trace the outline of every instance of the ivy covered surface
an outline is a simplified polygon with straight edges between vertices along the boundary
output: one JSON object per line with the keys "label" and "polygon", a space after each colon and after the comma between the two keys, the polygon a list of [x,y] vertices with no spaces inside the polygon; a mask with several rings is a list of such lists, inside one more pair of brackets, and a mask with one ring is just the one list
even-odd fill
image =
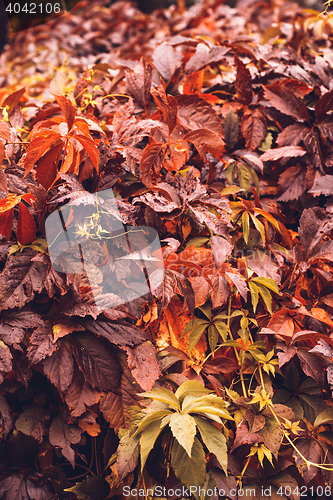
{"label": "ivy covered surface", "polygon": [[[240,497],[265,499],[332,498],[333,480],[333,274],[333,158],[332,17],[282,1],[239,2],[238,11],[216,1],[195,5],[186,11],[179,5],[145,15],[128,2],[81,1],[72,11],[50,23],[14,35],[0,59],[0,192],[0,291],[0,425],[0,498],[4,500],[99,500],[128,497],[132,489],[149,498],[154,487],[190,490],[179,496],[199,499],[198,488],[204,489],[208,498],[234,498]],[[51,266],[52,242],[46,240],[45,219],[66,204],[92,206],[99,192],[112,189],[123,226],[154,228],[161,239],[164,264],[164,282],[149,279],[150,293],[131,300],[127,276],[136,278],[141,268],[137,258],[123,258],[118,242],[107,234],[108,217],[115,214],[107,203],[84,221],[69,215],[65,226],[84,239],[90,267],[78,273],[74,257],[68,250],[62,270]],[[114,266],[110,255],[122,259],[122,266]],[[118,305],[102,308],[96,303],[110,305],[110,295]],[[110,294],[111,282],[120,286]]]}

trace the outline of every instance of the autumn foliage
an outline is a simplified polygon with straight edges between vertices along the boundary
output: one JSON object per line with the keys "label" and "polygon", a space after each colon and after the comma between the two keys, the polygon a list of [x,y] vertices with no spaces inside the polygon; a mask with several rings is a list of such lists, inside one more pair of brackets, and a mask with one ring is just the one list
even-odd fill
{"label": "autumn foliage", "polygon": [[[15,34],[0,59],[0,268],[0,428],[0,498],[4,500],[85,500],[124,499],[123,488],[198,486],[223,489],[225,498],[235,499],[234,489],[248,490],[247,498],[269,499],[332,498],[333,478],[333,122],[332,17],[281,0],[241,2],[235,10],[218,1],[205,1],[182,13],[181,4],[145,15],[127,1],[108,5],[106,0],[81,1],[72,11],[48,24]],[[147,226],[157,230],[162,244],[165,274],[163,284],[149,280],[150,293],[132,301],[125,276],[137,276],[139,263],[129,258],[117,269],[110,258],[118,242],[103,236],[111,210],[107,205],[96,215],[97,241],[93,241],[86,226],[70,214],[64,224],[86,237],[91,283],[84,272],[61,272],[52,268],[44,224],[48,216],[67,203],[88,205],[96,193],[112,188],[123,226]],[[109,282],[119,283],[119,295],[125,303],[100,311],[93,298],[107,299]]]}

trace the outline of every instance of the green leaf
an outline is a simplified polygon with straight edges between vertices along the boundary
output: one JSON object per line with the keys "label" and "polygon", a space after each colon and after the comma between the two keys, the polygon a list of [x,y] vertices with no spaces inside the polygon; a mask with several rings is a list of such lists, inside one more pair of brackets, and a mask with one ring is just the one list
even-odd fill
{"label": "green leaf", "polygon": [[157,438],[164,428],[169,422],[171,418],[171,415],[168,415],[167,418],[163,418],[163,421],[156,421],[152,423],[147,427],[145,429],[142,433],[140,439],[140,445],[141,467],[141,472],[142,472],[150,452],[153,448],[155,444]]}
{"label": "green leaf", "polygon": [[224,342],[226,340],[228,336],[228,328],[227,324],[222,321],[216,320],[216,318],[214,318],[213,324],[216,328],[218,332],[221,336]]}
{"label": "green leaf", "polygon": [[221,196],[227,196],[225,195],[235,194],[239,192],[243,191],[245,190],[239,187],[234,185],[231,185],[226,187],[221,191]]}
{"label": "green leaf", "polygon": [[170,427],[173,435],[181,446],[185,449],[189,457],[191,457],[191,452],[196,432],[196,424],[194,418],[188,414],[184,413],[175,413],[171,416],[170,423]]}
{"label": "green leaf", "polygon": [[251,176],[254,184],[255,185],[258,196],[259,196],[259,180],[257,175],[255,171],[251,166],[247,165],[246,167],[250,173]]}
{"label": "green leaf", "polygon": [[248,170],[244,165],[240,164],[238,166],[238,178],[241,189],[242,188],[246,191],[244,192],[248,192],[249,188],[250,188],[251,176]]}
{"label": "green leaf", "polygon": [[251,299],[253,308],[253,311],[255,314],[258,303],[259,297],[259,293],[258,288],[253,282],[249,281],[248,284],[250,291],[251,295]]}
{"label": "green leaf", "polygon": [[219,332],[215,324],[213,324],[208,327],[208,339],[211,352],[214,352],[218,341],[219,333]]}
{"label": "green leaf", "polygon": [[273,135],[270,133],[272,132],[267,132],[266,136],[264,140],[261,144],[261,146],[257,149],[260,151],[264,152],[269,149],[271,149],[271,148],[273,141]]}
{"label": "green leaf", "polygon": [[231,186],[233,183],[233,181],[235,176],[235,172],[236,164],[237,163],[234,162],[230,163],[225,171],[226,176],[229,183]]}
{"label": "green leaf", "polygon": [[263,243],[264,246],[265,244],[265,230],[264,226],[260,220],[255,217],[251,212],[250,215],[250,216],[256,228],[259,232],[261,236]]}
{"label": "green leaf", "polygon": [[163,417],[168,415],[172,415],[172,412],[169,410],[157,410],[143,417],[138,426],[138,427],[133,435],[133,437],[145,430],[150,424],[158,420],[160,421]]}
{"label": "green leaf", "polygon": [[211,320],[212,317],[212,313],[211,308],[209,304],[205,304],[201,306],[200,305],[199,309],[202,313],[203,312],[208,319]]}
{"label": "green leaf", "polygon": [[190,354],[193,349],[198,342],[209,324],[209,322],[205,322],[205,323],[200,325],[193,329],[190,335],[188,340],[189,342],[189,348],[188,353]]}
{"label": "green leaf", "polygon": [[321,412],[316,418],[314,422],[313,427],[315,429],[321,425],[323,425],[329,423],[333,423],[333,408],[331,407]]}
{"label": "green leaf", "polygon": [[228,458],[226,440],[225,436],[213,425],[200,417],[195,416],[194,418],[199,430],[201,436],[204,443],[207,447],[209,451],[215,455],[217,459],[224,471],[227,476],[227,466]]}
{"label": "green leaf", "polygon": [[155,389],[151,391],[138,394],[141,396],[166,403],[167,403],[177,409],[180,410],[180,405],[178,400],[174,394],[170,391],[166,389],[162,388],[158,388],[160,389]]}
{"label": "green leaf", "polygon": [[242,220],[243,236],[246,245],[248,244],[249,234],[249,216],[248,212],[243,212],[242,216]]}
{"label": "green leaf", "polygon": [[257,283],[256,285],[258,289],[259,293],[264,301],[267,308],[270,314],[273,314],[272,309],[272,298],[271,294],[268,289],[264,286]]}
{"label": "green leaf", "polygon": [[110,491],[110,487],[107,481],[101,476],[93,475],[85,478],[84,481],[78,483],[74,486],[70,488],[65,489],[64,491],[69,492],[73,492],[79,500],[94,500],[98,499],[101,500],[105,500],[108,496]]}
{"label": "green leaf", "polygon": [[206,463],[204,450],[199,440],[195,436],[192,451],[192,455],[190,458],[184,448],[180,445],[176,439],[174,439],[171,456],[171,465],[176,476],[187,488],[195,486],[198,487],[203,486],[205,481],[206,467]]}
{"label": "green leaf", "polygon": [[182,383],[176,391],[175,396],[178,400],[178,401],[182,403],[184,399],[187,395],[195,396],[197,398],[205,394],[209,394],[209,393],[213,392],[202,385],[199,381],[195,380],[189,380],[183,383]]}
{"label": "green leaf", "polygon": [[193,238],[187,242],[186,247],[187,248],[191,246],[198,248],[202,246],[209,241],[209,238],[207,237],[196,237],[194,238]]}
{"label": "green leaf", "polygon": [[191,331],[198,327],[202,325],[205,325],[205,329],[209,324],[209,321],[197,318],[193,320],[192,320],[186,324],[183,330],[181,337],[182,338]]}
{"label": "green leaf", "polygon": [[251,281],[259,284],[262,285],[280,295],[280,291],[278,286],[276,282],[272,278],[262,277],[258,277],[256,278],[252,278]]}

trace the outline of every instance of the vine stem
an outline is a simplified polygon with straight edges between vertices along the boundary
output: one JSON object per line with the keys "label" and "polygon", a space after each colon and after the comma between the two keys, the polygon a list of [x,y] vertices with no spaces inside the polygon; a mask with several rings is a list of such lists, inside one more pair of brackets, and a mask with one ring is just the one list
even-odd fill
{"label": "vine stem", "polygon": [[[229,335],[232,341],[233,339],[234,341],[230,327],[231,305],[231,294],[229,297],[228,307],[228,311],[227,326]],[[240,373],[241,384],[242,386],[243,394],[245,398],[248,396],[247,393],[244,380],[243,375],[244,374]],[[234,349],[235,355],[239,365],[240,365],[240,357],[236,347],[234,347]]]}
{"label": "vine stem", "polygon": [[[304,461],[308,469],[310,469],[310,465],[314,466],[314,467],[329,471],[333,471],[333,468],[327,467],[323,466],[325,465],[315,463],[308,460],[299,450],[290,438],[288,433],[281,425],[281,423],[278,418],[272,406],[269,405],[268,407],[282,430],[285,438],[286,438],[296,452]],[[260,364],[258,364],[261,383],[262,384],[262,388],[264,388],[264,384],[262,370]],[[332,466],[333,466],[333,464],[327,464]]]}

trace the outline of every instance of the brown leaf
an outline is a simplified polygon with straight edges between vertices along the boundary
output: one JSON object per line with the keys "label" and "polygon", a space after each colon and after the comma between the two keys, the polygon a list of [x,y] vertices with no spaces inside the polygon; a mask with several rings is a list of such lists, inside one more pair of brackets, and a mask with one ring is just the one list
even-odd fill
{"label": "brown leaf", "polygon": [[56,349],[56,345],[53,344],[52,324],[49,320],[37,328],[30,337],[29,346],[27,350],[27,357],[29,361],[30,365],[34,365],[46,358],[44,357],[50,356]]}
{"label": "brown leaf", "polygon": [[231,452],[238,447],[246,443],[251,444],[253,444],[263,442],[263,437],[258,433],[250,433],[249,430],[248,425],[245,419],[243,419],[241,423],[237,426],[236,435],[233,444],[231,448]]}
{"label": "brown leaf", "polygon": [[155,48],[152,58],[153,59],[153,63],[157,71],[158,71],[165,81],[169,81],[177,68],[180,67],[181,61],[181,57],[180,53],[176,51],[172,45],[167,42],[163,42]]}
{"label": "brown leaf", "polygon": [[124,347],[124,349],[127,354],[127,358],[128,366],[131,371],[134,378],[144,391],[150,391],[154,386],[156,381],[161,375],[161,369],[157,357],[156,349],[150,341],[149,341],[132,348],[128,347]]}
{"label": "brown leaf", "polygon": [[13,422],[12,423],[11,409],[5,398],[2,396],[0,396],[0,423],[3,436],[5,439],[12,428]]}
{"label": "brown leaf", "polygon": [[[317,463],[321,464],[324,457],[324,452],[320,445],[315,439],[311,438],[305,439],[296,439],[295,445],[302,455],[308,460],[313,463]],[[308,469],[306,464],[296,451],[293,451],[293,456],[295,460],[296,465],[303,478],[307,485],[317,474],[318,470],[315,466],[311,465]]]}
{"label": "brown leaf", "polygon": [[72,353],[69,344],[66,342],[62,342],[57,352],[55,352],[50,356],[47,357],[43,362],[43,369],[44,373],[49,379],[57,388],[61,393],[65,391],[68,387],[72,380],[74,372],[74,367]]}
{"label": "brown leaf", "polygon": [[239,123],[240,121],[238,116],[233,109],[230,109],[224,118],[223,123],[223,131],[224,137],[226,144],[227,149],[233,149],[236,145],[238,141],[239,137]]}
{"label": "brown leaf", "polygon": [[297,97],[286,87],[278,83],[275,83],[268,86],[264,87],[264,91],[266,99],[277,109],[281,112],[298,120],[310,121],[309,113],[307,108],[305,104]]}
{"label": "brown leaf", "polygon": [[75,455],[74,451],[71,446],[73,444],[78,444],[81,439],[82,430],[78,426],[74,425],[70,425],[66,424],[62,417],[59,414],[52,422],[49,431],[49,440],[52,445],[57,448],[61,448],[62,453],[65,458],[70,462],[74,469],[75,463]]}
{"label": "brown leaf", "polygon": [[324,163],[321,145],[319,137],[318,129],[314,125],[310,130],[303,138],[303,141],[305,146],[312,157],[312,161],[313,165],[317,168],[324,174]]}
{"label": "brown leaf", "polygon": [[102,394],[99,390],[92,388],[88,382],[83,380],[83,376],[76,373],[68,388],[65,396],[65,400],[70,410],[73,417],[79,417],[86,411],[87,407],[90,407],[98,403]]}
{"label": "brown leaf", "polygon": [[133,70],[131,69],[126,71],[126,80],[128,89],[142,108],[146,108],[149,106],[151,85],[152,81],[152,74],[153,68],[151,64],[144,58],[142,58],[139,64]]}
{"label": "brown leaf", "polygon": [[281,276],[277,273],[279,266],[275,262],[273,258],[265,253],[258,250],[258,251],[253,252],[250,256],[246,257],[248,267],[253,271],[257,273],[258,276],[266,277],[274,279],[278,284],[281,282]]}
{"label": "brown leaf", "polygon": [[283,146],[285,147],[270,149],[264,152],[259,158],[263,161],[275,161],[279,159],[284,158],[303,156],[306,154],[306,150],[298,146]]}
{"label": "brown leaf", "polygon": [[299,348],[297,352],[298,359],[299,358],[302,369],[306,375],[315,379],[320,387],[323,387],[325,382],[325,376],[323,371],[323,367],[321,362],[316,356],[309,352],[303,349]]}
{"label": "brown leaf", "polygon": [[221,136],[211,130],[205,129],[199,129],[188,133],[183,137],[183,140],[192,142],[198,150],[199,154],[201,147],[205,150],[211,153],[215,158],[219,159],[224,151],[224,143]]}
{"label": "brown leaf", "polygon": [[276,141],[277,145],[281,147],[284,146],[298,146],[298,145],[306,134],[309,132],[309,127],[300,123],[296,123],[288,126],[281,132],[279,134]]}
{"label": "brown leaf", "polygon": [[121,324],[112,321],[100,319],[94,320],[88,316],[87,316],[78,322],[88,331],[94,333],[107,339],[111,343],[120,346],[125,346],[134,347],[149,339],[149,334],[137,327],[125,322]]}
{"label": "brown leaf", "polygon": [[322,95],[317,102],[315,106],[315,114],[316,118],[318,118],[322,115],[333,109],[333,91],[331,90]]}
{"label": "brown leaf", "polygon": [[31,257],[35,256],[35,251],[31,249],[25,249],[21,254],[9,257],[5,267],[0,276],[0,287],[2,291],[1,304],[2,310],[11,309],[22,306],[34,298],[36,292],[42,292],[47,270],[47,266],[42,263],[31,261]]}
{"label": "brown leaf", "polygon": [[314,196],[318,196],[323,195],[328,196],[333,195],[333,176],[331,175],[324,175],[318,178],[317,178],[313,186],[308,192]]}
{"label": "brown leaf", "polygon": [[245,140],[246,149],[250,151],[255,151],[261,144],[265,138],[267,130],[266,120],[260,108],[256,107],[255,109],[246,109],[243,115],[241,123],[241,128],[243,136]]}
{"label": "brown leaf", "polygon": [[158,175],[162,167],[163,159],[165,155],[165,145],[160,143],[154,143],[146,146],[143,152],[140,162],[141,179],[144,184],[148,187],[152,187],[152,180],[154,176],[155,177],[154,173]]}
{"label": "brown leaf", "polygon": [[0,383],[2,383],[4,379],[3,375],[11,371],[12,369],[12,355],[9,348],[8,347],[1,339],[0,342]]}
{"label": "brown leaf", "polygon": [[39,315],[32,311],[27,309],[21,310],[14,310],[1,313],[0,328],[0,335],[2,340],[8,345],[16,345],[23,341],[26,330],[30,328],[36,328],[38,324],[43,323],[43,321]]}
{"label": "brown leaf", "polygon": [[208,129],[222,136],[223,132],[221,120],[211,106],[206,101],[195,95],[188,96],[186,95],[178,95],[176,98],[178,105],[178,118],[182,126],[190,132],[194,130],[203,129]]}
{"label": "brown leaf", "polygon": [[105,419],[110,425],[110,427],[114,429],[115,433],[118,433],[120,428],[124,428],[126,426],[125,422],[124,413],[124,409],[122,403],[122,399],[120,395],[110,392],[102,396],[100,403],[100,411],[102,412]]}
{"label": "brown leaf", "polygon": [[223,238],[222,238],[218,236],[212,236],[210,239],[211,248],[213,252],[215,262],[218,268],[219,267],[226,261],[226,260],[229,256],[231,252],[233,249],[233,245]]}
{"label": "brown leaf", "polygon": [[230,47],[225,47],[217,46],[209,47],[203,43],[199,43],[194,54],[186,64],[185,69],[186,73],[189,74],[196,72],[202,69],[211,64],[217,63],[223,60],[225,55],[230,51]]}
{"label": "brown leaf", "polygon": [[249,70],[241,60],[235,54],[234,59],[234,63],[236,67],[236,78],[235,85],[237,93],[238,99],[247,105],[251,104],[253,96],[252,84],[252,80],[251,75]]}
{"label": "brown leaf", "polygon": [[23,411],[19,416],[15,422],[15,428],[24,434],[32,437],[41,443],[43,441],[43,437],[46,433],[45,422],[46,418],[49,417],[49,411],[44,408],[34,406]]}
{"label": "brown leaf", "polygon": [[109,390],[113,391],[117,388],[120,376],[120,365],[114,353],[102,339],[99,339],[87,333],[75,335],[75,341],[73,344],[73,349],[76,360],[87,381],[91,384],[93,388],[97,388],[101,390]]}
{"label": "brown leaf", "polygon": [[277,199],[277,201],[284,201],[284,202],[299,198],[306,190],[307,185],[306,178],[306,173],[304,168],[301,164],[297,164],[297,165],[290,167],[283,172],[279,178],[279,187],[283,192]]}

